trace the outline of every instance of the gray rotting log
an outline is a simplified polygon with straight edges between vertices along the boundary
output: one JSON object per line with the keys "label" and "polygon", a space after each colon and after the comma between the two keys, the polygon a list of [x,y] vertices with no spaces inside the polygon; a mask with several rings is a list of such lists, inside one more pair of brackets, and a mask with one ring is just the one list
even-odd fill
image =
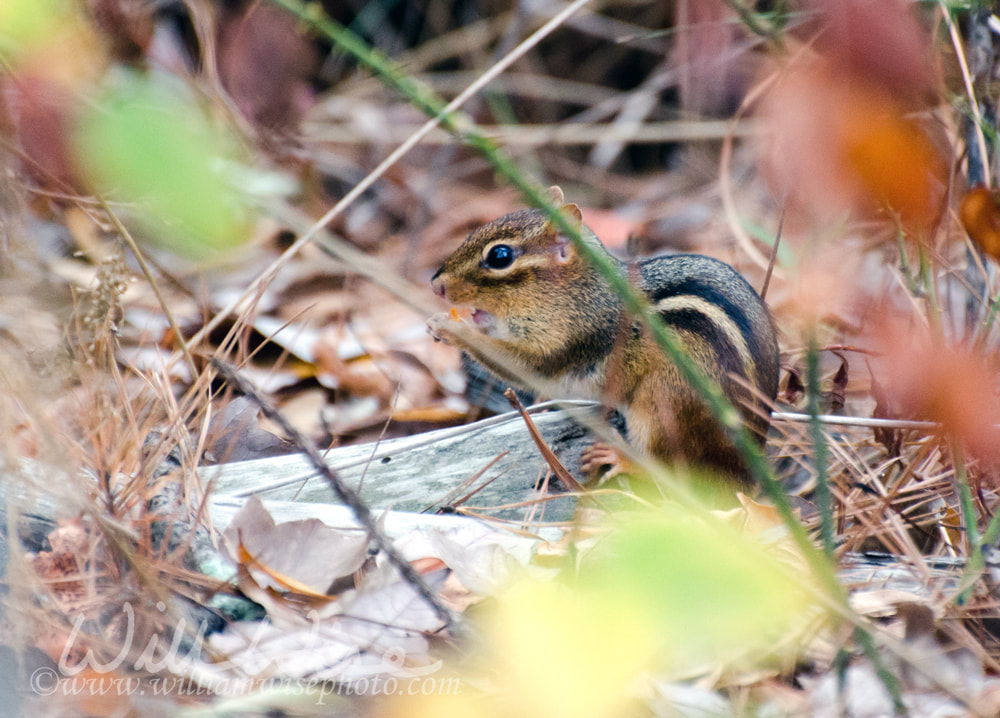
{"label": "gray rotting log", "polygon": [[[397,539],[412,530],[454,531],[480,522],[475,518],[413,514],[454,488],[505,449],[510,452],[481,479],[503,474],[472,501],[477,507],[531,499],[533,482],[543,463],[520,418],[505,418],[495,423],[485,422],[372,445],[345,447],[328,453],[332,465],[344,467],[343,476],[356,482],[369,458],[374,455],[361,490],[373,511],[395,508],[380,520],[386,535]],[[208,506],[216,531],[223,531],[254,490],[260,491],[277,522],[313,517],[346,529],[358,528],[348,508],[330,503],[328,491],[301,456],[295,455],[200,468],[201,478],[215,482]],[[0,463],[0,515],[16,517],[20,543],[28,550],[45,550],[46,534],[56,527],[59,519],[78,514],[79,505],[37,491],[40,477],[49,476],[49,483],[61,484],[71,480],[63,471],[24,459],[19,469]],[[942,590],[955,591],[965,566],[961,560],[928,559],[923,566],[909,566],[898,557],[886,554],[848,554],[842,558],[837,575],[854,593],[879,589],[897,590],[921,598]],[[578,471],[579,452],[591,439],[562,411],[534,416],[540,431],[571,471]],[[547,503],[544,522],[566,519],[572,510],[574,501],[565,496]],[[10,539],[7,521],[0,521],[0,578],[8,560],[4,547]],[[558,540],[559,529],[529,526],[530,532],[550,541]],[[198,561],[201,569],[218,577],[226,571]],[[32,476],[35,491],[25,491],[25,474]],[[987,568],[995,571],[1000,562],[987,557]],[[306,487],[298,501],[290,500],[304,482]],[[466,451],[474,459],[458,460],[454,456]],[[202,558],[214,555],[211,546],[206,544]],[[508,513],[515,518],[523,516],[524,508]],[[9,514],[8,503],[16,508]],[[311,501],[301,500],[308,493]]]}
{"label": "gray rotting log", "polygon": [[[373,444],[335,448],[325,454],[327,462],[345,482],[357,489],[369,508],[405,511],[445,510],[459,504],[509,519],[521,518],[531,507],[509,508],[498,512],[492,508],[535,500],[534,486],[547,467],[521,418],[513,413],[471,424]],[[253,494],[272,500],[335,503],[332,489],[318,476],[305,457],[298,454],[199,468],[201,479],[215,497],[246,497]],[[549,446],[571,472],[578,475],[581,450],[593,441],[567,410],[534,414],[533,420]],[[571,518],[576,499],[560,495],[553,478],[549,483],[557,497],[544,503],[544,521],[555,521]],[[576,412],[594,409],[572,409]]]}

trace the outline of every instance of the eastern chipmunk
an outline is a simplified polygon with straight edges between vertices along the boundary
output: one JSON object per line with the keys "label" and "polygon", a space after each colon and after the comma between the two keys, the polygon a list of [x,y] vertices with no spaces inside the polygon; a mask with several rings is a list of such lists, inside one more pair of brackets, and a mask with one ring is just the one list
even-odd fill
{"label": "eastern chipmunk", "polygon": [[[442,313],[428,319],[428,329],[436,339],[458,345],[500,378],[518,384],[518,372],[525,369],[555,383],[567,398],[597,399],[625,415],[629,443],[638,451],[667,462],[679,461],[715,469],[745,488],[750,485],[750,477],[737,451],[703,403],[649,335],[624,311],[622,302],[599,272],[579,255],[572,241],[540,210],[529,209],[508,214],[475,230],[432,277],[432,289],[451,303],[473,308],[465,315]],[[629,273],[668,327],[672,327],[695,363],[719,384],[762,446],[769,426],[769,409],[762,397],[772,401],[777,394],[779,359],[775,325],[766,305],[745,279],[726,263],[705,256],[690,254],[643,259],[631,264],[613,260],[622,273]],[[555,186],[549,190],[551,199],[591,247],[610,256],[597,237],[584,225],[578,206],[564,203],[562,191]],[[606,446],[584,459],[588,472],[605,463]],[[462,338],[469,332],[477,332],[487,355]]]}

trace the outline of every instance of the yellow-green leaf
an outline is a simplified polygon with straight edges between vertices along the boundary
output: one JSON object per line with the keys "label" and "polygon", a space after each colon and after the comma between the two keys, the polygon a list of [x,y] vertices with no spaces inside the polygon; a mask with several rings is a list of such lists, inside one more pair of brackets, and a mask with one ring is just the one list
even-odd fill
{"label": "yellow-green leaf", "polygon": [[82,119],[75,137],[78,162],[95,190],[115,199],[135,203],[135,212],[144,223],[147,233],[181,255],[201,257],[236,246],[246,239],[248,214],[227,176],[229,140],[183,92],[156,79],[129,75]]}
{"label": "yellow-green leaf", "polygon": [[734,655],[766,654],[778,643],[786,643],[790,633],[802,627],[804,619],[814,614],[808,594],[764,547],[748,536],[724,526],[718,526],[668,510],[630,518],[584,559],[579,577],[580,591],[630,597],[632,610],[644,615],[662,650],[661,658],[672,668],[689,667],[708,661],[724,661]]}
{"label": "yellow-green leaf", "polygon": [[0,53],[15,53],[44,43],[52,38],[66,22],[67,18],[75,16],[78,4],[72,0],[0,0]]}

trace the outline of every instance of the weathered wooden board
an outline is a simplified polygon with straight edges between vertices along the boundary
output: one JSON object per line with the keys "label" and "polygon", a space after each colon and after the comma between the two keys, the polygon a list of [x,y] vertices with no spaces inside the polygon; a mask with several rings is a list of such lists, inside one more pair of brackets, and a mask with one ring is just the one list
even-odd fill
{"label": "weathered wooden board", "polygon": [[[356,489],[370,508],[417,512],[451,506],[475,491],[463,504],[470,507],[493,508],[529,501],[538,496],[532,488],[548,468],[522,420],[517,414],[508,414],[464,426],[371,444],[332,449],[325,456],[327,463],[349,485]],[[216,497],[245,497],[255,494],[270,500],[337,503],[333,490],[303,455],[290,455],[199,468],[201,479]],[[592,440],[570,414],[595,409],[575,409],[536,414],[533,419],[544,439],[570,471],[579,475],[579,454]],[[563,520],[571,517],[576,500],[570,497],[558,497],[545,503],[545,520]],[[530,506],[499,511],[506,518],[519,518]]]}

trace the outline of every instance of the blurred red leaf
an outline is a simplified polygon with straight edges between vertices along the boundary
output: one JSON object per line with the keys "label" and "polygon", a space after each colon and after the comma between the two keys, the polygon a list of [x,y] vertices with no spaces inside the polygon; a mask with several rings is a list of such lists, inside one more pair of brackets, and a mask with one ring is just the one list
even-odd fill
{"label": "blurred red leaf", "polygon": [[865,78],[895,97],[917,96],[931,90],[935,82],[935,73],[931,58],[929,34],[921,27],[913,13],[913,3],[901,0],[814,0],[810,4],[818,14],[817,19],[823,28],[817,39],[818,47],[842,73]]}
{"label": "blurred red leaf", "polygon": [[884,353],[878,380],[886,388],[884,407],[893,406],[898,412],[898,417],[940,422],[947,433],[962,441],[973,455],[989,462],[1000,461],[1000,403],[997,391],[997,375],[984,356],[966,347],[948,345],[939,337],[933,337],[929,331],[891,323],[881,329],[879,343]]}
{"label": "blurred red leaf", "polygon": [[269,129],[283,129],[295,126],[312,103],[313,93],[308,79],[318,62],[318,56],[305,35],[299,32],[291,15],[268,3],[252,3],[244,13],[228,18],[221,23],[219,42],[219,72],[226,88],[243,114],[254,123]]}
{"label": "blurred red leaf", "polygon": [[920,123],[910,117],[905,105],[867,78],[843,74],[834,64],[822,59],[790,70],[766,100],[764,110],[772,124],[771,140],[764,159],[773,183],[799,205],[821,213],[838,213],[848,208],[869,215],[888,210],[896,214],[910,231],[929,231],[942,213],[948,167],[938,143]]}
{"label": "blurred red leaf", "polygon": [[4,99],[11,121],[9,128],[19,140],[25,159],[24,170],[43,186],[65,192],[72,192],[78,184],[67,141],[76,114],[77,104],[73,97],[71,89],[42,75],[24,75],[4,81]]}

